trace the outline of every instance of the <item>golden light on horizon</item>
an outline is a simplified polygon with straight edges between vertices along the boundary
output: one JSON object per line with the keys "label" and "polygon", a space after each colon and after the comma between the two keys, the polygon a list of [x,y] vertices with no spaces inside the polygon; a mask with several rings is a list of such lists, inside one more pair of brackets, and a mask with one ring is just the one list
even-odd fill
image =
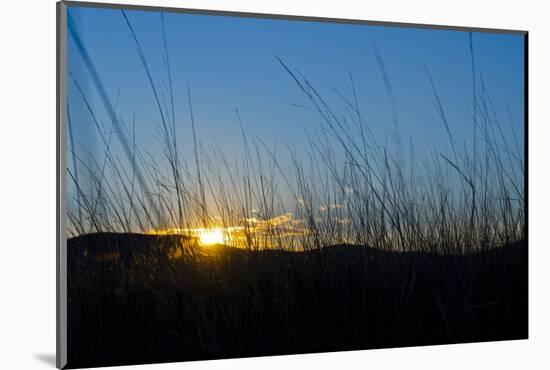
{"label": "golden light on horizon", "polygon": [[197,231],[200,244],[205,246],[219,244],[224,244],[225,240],[224,233],[221,228],[214,228],[210,229],[201,229]]}
{"label": "golden light on horizon", "polygon": [[178,235],[192,238],[199,245],[205,247],[220,244],[232,247],[241,248],[263,249],[280,248],[283,246],[292,246],[292,249],[300,249],[304,237],[308,235],[308,231],[303,225],[303,221],[295,219],[291,213],[285,213],[267,219],[255,218],[257,217],[246,218],[238,222],[226,222],[226,227],[219,224],[213,224],[207,227],[194,227],[182,228],[176,227],[168,228],[150,229],[144,233],[158,236],[167,235]]}

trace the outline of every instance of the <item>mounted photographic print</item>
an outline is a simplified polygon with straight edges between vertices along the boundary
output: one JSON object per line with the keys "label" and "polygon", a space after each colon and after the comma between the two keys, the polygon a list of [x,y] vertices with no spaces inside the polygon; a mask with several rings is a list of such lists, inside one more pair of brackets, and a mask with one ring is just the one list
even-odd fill
{"label": "mounted photographic print", "polygon": [[528,338],[527,147],[527,32],[377,22],[72,2],[58,2],[58,367],[89,367],[521,339]]}

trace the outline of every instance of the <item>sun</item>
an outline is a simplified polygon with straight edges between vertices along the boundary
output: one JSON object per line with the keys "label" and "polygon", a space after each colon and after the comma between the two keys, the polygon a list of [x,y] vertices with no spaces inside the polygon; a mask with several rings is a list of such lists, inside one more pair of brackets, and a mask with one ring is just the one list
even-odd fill
{"label": "sun", "polygon": [[198,233],[199,240],[201,245],[207,245],[224,244],[225,240],[223,230],[219,228],[212,229],[201,229]]}

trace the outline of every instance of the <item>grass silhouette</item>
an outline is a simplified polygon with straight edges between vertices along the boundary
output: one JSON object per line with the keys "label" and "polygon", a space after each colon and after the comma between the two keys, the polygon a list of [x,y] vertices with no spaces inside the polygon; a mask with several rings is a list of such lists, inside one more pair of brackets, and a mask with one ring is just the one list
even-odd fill
{"label": "grass silhouette", "polygon": [[[399,132],[399,122],[385,63],[375,45],[375,53],[392,107],[393,147],[375,136],[362,112],[352,75],[350,96],[337,92],[345,106],[342,112],[331,106],[308,78],[276,55],[275,60],[307,99],[310,111],[321,119],[320,129],[309,136],[308,156],[300,156],[296,148],[285,146],[293,168],[280,164],[280,149],[251,134],[236,111],[243,142],[240,162],[230,162],[218,146],[203,147],[196,132],[190,87],[186,87],[189,118],[193,140],[193,158],[189,162],[180,154],[168,44],[161,14],[167,83],[156,82],[129,16],[122,12],[158,108],[164,158],[158,159],[136,145],[135,123],[124,122],[117,114],[117,103],[110,101],[92,61],[69,20],[69,28],[110,119],[109,127],[101,123],[74,75],[70,75],[92,119],[104,149],[101,158],[78,153],[71,135],[70,155],[74,165],[66,170],[75,190],[68,211],[69,366],[94,366],[402,346],[527,338],[527,255],[525,213],[525,164],[514,132],[513,144],[506,137],[481,75],[476,75],[474,50],[471,37],[473,143],[464,143],[455,138],[435,82],[426,66],[426,78],[432,89],[434,106],[448,137],[448,152],[433,148],[427,157],[419,157],[411,141],[407,156]],[[224,245],[203,246],[192,230],[217,227],[225,232]],[[124,159],[113,155],[113,137],[123,146]],[[291,210],[282,201],[286,193],[295,201]],[[76,122],[69,118],[68,131]]]}

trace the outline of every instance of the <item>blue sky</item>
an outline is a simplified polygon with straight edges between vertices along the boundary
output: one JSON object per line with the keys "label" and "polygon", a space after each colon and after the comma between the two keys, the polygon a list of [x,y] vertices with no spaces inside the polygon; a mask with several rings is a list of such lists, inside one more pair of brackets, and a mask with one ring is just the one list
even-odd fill
{"label": "blue sky", "polygon": [[[306,133],[319,129],[319,116],[292,104],[309,105],[306,98],[275,58],[276,54],[292,68],[298,68],[336,109],[345,107],[333,88],[349,96],[349,74],[353,75],[361,109],[374,133],[382,138],[392,127],[391,107],[373,48],[377,45],[393,89],[399,122],[399,134],[404,142],[412,141],[421,153],[429,141],[445,146],[446,134],[433,103],[433,93],[424,67],[428,67],[439,92],[450,126],[458,140],[472,140],[472,81],[468,32],[350,24],[262,19],[175,13],[165,13],[166,33],[174,86],[178,140],[184,156],[191,160],[192,142],[186,91],[188,83],[192,92],[198,139],[206,146],[216,142],[228,156],[237,158],[242,152],[239,128],[235,112],[238,107],[246,128],[269,144],[282,142],[301,148],[306,141]],[[160,116],[129,30],[119,10],[70,6],[68,12],[113,102],[120,90],[117,112],[123,120],[130,123],[135,113],[138,146],[146,148],[154,155],[161,155],[158,127]],[[481,72],[497,113],[503,122],[508,122],[508,108],[518,138],[523,144],[524,91],[523,35],[474,32],[473,39],[477,72]],[[165,75],[160,12],[126,11],[156,79]],[[73,85],[69,83],[69,100],[77,152],[101,153],[101,148],[91,119]],[[68,67],[83,88],[99,118],[107,123],[107,117],[74,42],[69,38]],[[504,134],[512,141],[510,125],[504,124]]]}

